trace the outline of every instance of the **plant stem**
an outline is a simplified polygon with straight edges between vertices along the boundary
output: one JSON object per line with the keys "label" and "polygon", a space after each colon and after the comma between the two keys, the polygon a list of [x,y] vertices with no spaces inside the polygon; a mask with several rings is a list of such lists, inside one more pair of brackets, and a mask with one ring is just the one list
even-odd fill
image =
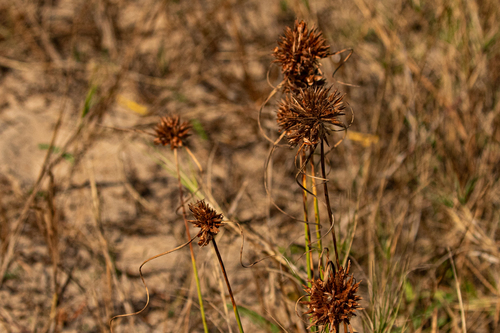
{"label": "plant stem", "polygon": [[[303,204],[304,218],[305,224],[304,222],[305,234],[305,241],[306,259],[307,265],[308,287],[311,287],[311,281],[313,277],[312,274],[312,261],[310,249],[311,249],[311,239],[310,230],[308,222],[308,217],[307,194],[307,180],[306,169],[304,166],[304,172],[302,176],[302,181],[304,189],[303,190]],[[300,164],[304,163],[305,157],[305,151],[302,151],[300,158]]]}
{"label": "plant stem", "polygon": [[330,226],[332,230],[332,235],[335,253],[337,268],[338,270],[340,264],[338,252],[336,239],[336,235],[334,225],[333,215],[331,207],[329,198],[329,194],[327,184],[326,172],[325,163],[324,144],[324,140],[321,140],[320,147],[321,145],[321,164],[322,176],[324,183],[324,192],[328,215],[329,216]]}
{"label": "plant stem", "polygon": [[[190,250],[193,269],[194,272],[200,309],[204,330],[205,333],[209,333],[205,315],[202,296],[196,262],[193,248],[192,243],[189,243]],[[179,193],[182,209],[183,218],[186,230],[186,233],[188,241],[191,240],[191,237],[187,220],[187,216],[184,202],[182,185],[181,180],[177,148],[174,149],[177,178],[178,179]]]}
{"label": "plant stem", "polygon": [[[307,284],[310,289],[312,285],[313,275],[313,268],[311,254],[311,236],[310,232],[308,216],[307,195],[307,177],[306,173],[307,167],[302,165],[306,159],[305,156],[305,152],[303,149],[300,159],[300,164],[304,171],[302,178],[303,188],[304,186],[303,193],[303,205],[304,215],[305,241],[306,257],[307,269],[307,273],[308,279]],[[317,329],[313,326],[311,331],[316,333]],[[312,318],[309,320],[312,322]]]}
{"label": "plant stem", "polygon": [[[321,230],[321,226],[319,212],[319,206],[317,194],[315,167],[314,164],[314,155],[311,155],[310,161],[311,169],[311,176],[312,174],[311,180],[312,192],[314,196],[313,199],[314,203],[315,221],[315,225],[316,235],[318,246],[318,252],[319,258],[323,249],[322,246],[322,240],[320,230]],[[320,265],[319,270],[321,280],[323,277],[321,271],[322,264],[320,260]]]}
{"label": "plant stem", "polygon": [[230,285],[222,259],[220,253],[216,244],[215,239],[212,239],[212,243],[213,245],[219,261],[224,278],[229,292],[233,307],[233,311],[234,311],[239,330],[240,333],[244,332],[242,327],[238,310]]}

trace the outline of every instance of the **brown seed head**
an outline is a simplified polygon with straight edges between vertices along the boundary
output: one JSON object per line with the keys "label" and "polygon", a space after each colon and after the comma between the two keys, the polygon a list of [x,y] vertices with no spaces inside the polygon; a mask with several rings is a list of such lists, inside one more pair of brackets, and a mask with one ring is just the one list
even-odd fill
{"label": "brown seed head", "polygon": [[[333,328],[343,322],[344,326],[349,326],[349,331],[353,332],[350,322],[351,317],[356,316],[356,310],[362,310],[358,301],[362,299],[361,297],[356,295],[361,281],[357,283],[352,275],[348,275],[350,267],[350,261],[346,270],[342,267],[336,272],[332,269],[325,272],[324,282],[321,279],[311,280],[311,288],[304,286],[304,290],[309,295],[309,300],[300,302],[308,306],[308,311],[304,314],[309,314],[312,321],[310,327],[318,325],[324,325],[328,324]],[[330,267],[334,267],[330,261]]]}
{"label": "brown seed head", "polygon": [[298,94],[288,94],[285,98],[280,101],[277,116],[277,122],[281,130],[285,131],[290,145],[293,147],[299,144],[311,147],[315,147],[320,140],[324,140],[328,143],[326,136],[330,133],[329,124],[344,129],[348,127],[337,118],[345,114],[345,105],[343,101],[345,95],[341,95],[336,89],[333,93],[329,93],[331,88],[321,87],[314,87],[300,90]]}
{"label": "brown seed head", "polygon": [[223,215],[218,213],[207,205],[204,200],[200,200],[193,204],[189,204],[189,208],[196,220],[191,220],[189,221],[201,229],[196,236],[200,238],[198,245],[202,247],[208,245],[215,235],[218,234],[219,230],[218,228],[222,226]]}
{"label": "brown seed head", "polygon": [[285,92],[294,92],[302,88],[315,85],[324,85],[325,81],[323,77],[318,59],[325,58],[330,55],[330,48],[320,32],[315,28],[308,30],[306,22],[296,20],[293,30],[287,27],[283,36],[278,39],[278,45],[274,50],[273,55],[276,59],[273,61],[280,64],[284,75],[284,88]]}
{"label": "brown seed head", "polygon": [[160,144],[165,146],[169,144],[172,150],[181,147],[186,144],[186,140],[189,135],[190,137],[189,131],[191,126],[188,121],[180,123],[180,116],[168,116],[161,118],[155,129],[156,134],[156,138],[154,140],[154,144],[158,145]]}

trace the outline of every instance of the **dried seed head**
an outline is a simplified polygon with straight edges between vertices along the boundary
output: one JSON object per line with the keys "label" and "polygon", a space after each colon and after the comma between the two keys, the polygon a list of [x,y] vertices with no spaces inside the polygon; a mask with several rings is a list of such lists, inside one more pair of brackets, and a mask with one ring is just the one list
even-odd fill
{"label": "dried seed head", "polygon": [[305,22],[296,20],[293,30],[287,27],[284,34],[278,41],[278,45],[274,50],[273,55],[275,58],[274,62],[280,63],[284,77],[284,88],[285,92],[295,92],[300,89],[315,85],[324,85],[325,81],[323,77],[318,59],[325,58],[330,55],[330,48],[326,41],[323,37],[321,32],[314,28],[309,30]]}
{"label": "dried seed head", "polygon": [[[351,317],[356,316],[356,310],[362,310],[358,301],[362,299],[361,297],[356,295],[361,281],[357,283],[352,274],[348,275],[350,267],[350,261],[346,270],[342,267],[335,273],[333,269],[327,271],[323,282],[321,279],[311,280],[311,288],[304,286],[304,290],[309,295],[309,300],[300,302],[308,306],[308,311],[304,314],[309,314],[312,321],[310,327],[318,325],[324,325],[329,324],[332,329],[343,323],[345,328],[348,326],[350,332],[353,332],[350,322]],[[330,261],[331,267],[334,266]]]}
{"label": "dried seed head", "polygon": [[201,229],[196,236],[200,238],[198,245],[202,247],[208,245],[215,235],[218,234],[219,230],[218,228],[222,226],[223,215],[218,213],[207,205],[204,200],[200,200],[193,204],[189,204],[189,208],[196,220],[191,220],[189,221]]}
{"label": "dried seed head", "polygon": [[188,121],[180,123],[180,116],[168,116],[161,118],[155,129],[156,135],[154,142],[156,145],[161,144],[165,146],[169,144],[172,150],[179,148],[186,144],[186,140],[189,135],[190,137],[189,131],[191,126]]}
{"label": "dried seed head", "polygon": [[333,93],[329,93],[331,88],[321,87],[316,87],[300,90],[298,94],[288,94],[285,98],[280,101],[277,116],[277,122],[281,130],[285,131],[290,145],[293,147],[299,144],[311,147],[315,147],[320,140],[324,140],[328,143],[327,138],[330,130],[328,124],[344,129],[348,127],[337,118],[345,114],[345,105],[343,101],[345,95],[341,95],[336,89]]}

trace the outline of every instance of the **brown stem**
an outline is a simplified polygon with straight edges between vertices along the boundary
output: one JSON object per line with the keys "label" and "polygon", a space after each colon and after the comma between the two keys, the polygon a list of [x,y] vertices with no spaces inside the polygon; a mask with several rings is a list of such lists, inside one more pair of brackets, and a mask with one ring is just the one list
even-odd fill
{"label": "brown stem", "polygon": [[223,275],[226,283],[231,300],[232,301],[233,309],[239,328],[240,332],[243,332],[243,328],[242,328],[238,310],[232,291],[226,272],[220,253],[216,244],[215,239],[212,238],[212,243],[220,264]]}
{"label": "brown stem", "polygon": [[[305,230],[306,252],[307,269],[308,277],[309,281],[313,280],[314,274],[314,269],[311,254],[311,236],[310,232],[308,215],[307,194],[307,180],[306,169],[307,171],[306,165],[303,165],[303,163],[307,163],[306,157],[305,150],[303,150],[300,157],[300,165],[304,170],[302,177],[302,184],[304,188],[303,193],[303,206],[305,225]],[[308,282],[309,288],[311,282]]]}
{"label": "brown stem", "polygon": [[324,189],[325,199],[327,207],[328,217],[329,215],[330,226],[332,230],[332,235],[334,246],[336,261],[337,265],[337,269],[339,269],[339,258],[337,246],[335,230],[334,225],[333,215],[330,203],[329,194],[327,184],[325,163],[324,144],[324,140],[321,140],[320,147],[321,145],[321,164],[322,176],[324,183]]}
{"label": "brown stem", "polygon": [[320,232],[321,228],[319,212],[318,198],[317,193],[316,179],[316,175],[314,163],[314,154],[311,154],[310,162],[311,168],[311,175],[312,175],[311,179],[314,205],[315,219],[315,223],[316,235],[318,247],[318,251],[320,262],[318,269],[321,278],[323,278],[322,274],[321,253],[323,249],[322,244],[322,237]]}

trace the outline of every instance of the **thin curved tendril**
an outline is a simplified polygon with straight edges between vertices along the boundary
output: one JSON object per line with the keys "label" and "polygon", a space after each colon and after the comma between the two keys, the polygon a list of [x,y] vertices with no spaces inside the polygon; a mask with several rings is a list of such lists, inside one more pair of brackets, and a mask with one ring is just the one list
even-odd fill
{"label": "thin curved tendril", "polygon": [[[310,154],[307,158],[305,162],[300,165],[299,170],[295,176],[295,180],[297,184],[301,187],[301,189],[306,191],[312,195],[316,197],[314,194],[305,188],[303,186],[300,182],[298,178],[299,176],[303,174],[307,164],[312,156],[317,146],[317,145],[318,144],[314,145]],[[354,113],[352,113],[352,119],[351,123],[345,128],[341,130],[345,133],[344,134],[343,137],[332,146],[325,154],[325,156],[328,154],[341,144],[345,139],[347,135],[347,130],[352,124],[354,117]],[[299,149],[295,157],[295,163],[297,167],[297,157],[303,148],[304,144],[299,148]],[[307,175],[305,176],[325,181],[327,180],[325,178],[319,177],[314,176],[305,174]]]}
{"label": "thin curved tendril", "polygon": [[142,271],[142,267],[147,263],[155,259],[160,257],[171,253],[181,249],[186,246],[190,244],[197,236],[195,236],[189,241],[173,249],[154,256],[146,260],[140,265],[139,269],[140,277],[145,288],[147,296],[147,300],[145,306],[140,310],[136,312],[128,314],[117,315],[111,318],[109,322],[111,333],[113,333],[113,328],[112,324],[115,319],[132,316],[137,315],[141,313],[148,307],[150,300],[150,296],[149,291],[144,278]]}
{"label": "thin curved tendril", "polygon": [[353,54],[354,50],[350,48],[348,48],[336,52],[330,55],[329,57],[331,60],[331,56],[332,56],[343,53],[343,52],[350,51],[348,55],[335,70],[332,74],[332,79],[336,73],[347,61],[351,56]]}
{"label": "thin curved tendril", "polygon": [[274,63],[273,61],[270,65],[266,74],[266,78],[267,82],[269,85],[270,86],[274,89],[278,88],[276,87],[270,82],[270,78],[269,76],[272,66],[273,68]]}
{"label": "thin curved tendril", "polygon": [[258,116],[258,125],[260,130],[262,134],[269,142],[273,142],[273,140],[269,138],[262,127],[261,119],[262,115],[262,111],[265,106],[269,101],[283,85],[283,82],[281,82],[277,87],[273,89],[266,99],[262,104],[259,109]]}
{"label": "thin curved tendril", "polygon": [[[313,196],[315,196],[314,194],[302,185],[299,179],[299,176],[306,174],[307,177],[307,173],[304,171],[308,163],[313,155],[317,145],[314,145],[311,151],[304,162],[301,164],[299,170],[295,176],[295,180],[297,184],[298,184],[300,188]],[[301,147],[295,157],[295,163],[297,159],[297,155],[301,152],[302,146]]]}
{"label": "thin curved tendril", "polygon": [[[326,234],[321,235],[320,239],[322,239],[328,235],[332,230],[333,226],[330,226],[325,233]],[[315,244],[319,242],[319,238],[318,240],[311,242],[311,245]],[[309,223],[312,224],[314,223]],[[313,250],[312,248],[311,251]]]}
{"label": "thin curved tendril", "polygon": [[[278,257],[278,256],[282,258],[289,264],[288,266],[295,276],[300,278],[301,280],[305,281],[305,279],[300,276],[291,266],[290,262],[285,256],[281,255],[270,255],[255,261],[253,263],[246,265],[242,262],[243,256],[243,252],[245,240],[245,238],[242,226],[238,223],[233,221],[224,221],[224,223],[233,223],[237,225],[239,229],[240,233],[242,237],[242,243],[240,249],[240,265],[245,268],[250,268],[264,260],[269,258]],[[330,233],[333,228],[333,224],[326,232],[325,234],[321,235],[320,239],[322,239]],[[319,240],[312,242],[311,245],[317,243],[318,241]],[[325,249],[321,252],[324,253]],[[327,247],[326,250],[328,251]]]}
{"label": "thin curved tendril", "polygon": [[275,203],[274,199],[273,199],[268,186],[268,180],[267,171],[273,154],[278,145],[278,144],[285,135],[284,131],[277,140],[273,142],[273,146],[271,148],[266,160],[264,168],[264,185],[267,196],[268,195],[271,202],[276,209],[288,217],[296,221],[299,221],[305,223],[306,221],[301,220],[294,217],[287,213]]}
{"label": "thin curved tendril", "polygon": [[[323,255],[326,250],[327,256],[328,258],[329,256],[329,248],[325,247],[326,248],[323,248],[318,259],[318,267],[323,267],[322,262]],[[323,273],[322,272],[324,278],[324,271]]]}
{"label": "thin curved tendril", "polygon": [[257,264],[258,263],[266,259],[271,258],[276,256],[278,255],[270,255],[255,261],[252,263],[248,265],[243,264],[242,258],[243,256],[243,251],[245,240],[243,229],[240,224],[236,222],[231,222],[234,223],[238,226],[238,227],[240,231],[240,235],[242,236],[242,243],[240,249],[240,265],[245,268],[250,268]]}
{"label": "thin curved tendril", "polygon": [[347,103],[346,103],[351,111],[351,122],[343,129],[344,133],[343,137],[333,146],[325,153],[325,157],[327,155],[336,148],[339,144],[343,142],[347,135],[347,131],[352,125],[354,121],[354,113],[352,107]]}
{"label": "thin curved tendril", "polygon": [[295,274],[295,276],[301,278],[299,279],[304,280],[291,266],[290,262],[285,256],[276,254],[277,255],[270,255],[263,258],[259,259],[248,265],[245,265],[242,260],[243,254],[243,250],[244,246],[245,238],[243,231],[243,229],[239,223],[232,221],[226,221],[224,222],[234,223],[239,226],[240,234],[242,237],[242,243],[240,249],[240,265],[245,268],[250,268],[264,260],[267,259],[275,257],[280,257],[284,259],[288,264],[289,269]]}
{"label": "thin curved tendril", "polygon": [[302,317],[298,312],[297,307],[297,306],[300,302],[301,299],[307,296],[308,295],[303,295],[297,299],[297,300],[295,304],[295,311],[297,316],[303,323],[307,325],[308,324]]}

